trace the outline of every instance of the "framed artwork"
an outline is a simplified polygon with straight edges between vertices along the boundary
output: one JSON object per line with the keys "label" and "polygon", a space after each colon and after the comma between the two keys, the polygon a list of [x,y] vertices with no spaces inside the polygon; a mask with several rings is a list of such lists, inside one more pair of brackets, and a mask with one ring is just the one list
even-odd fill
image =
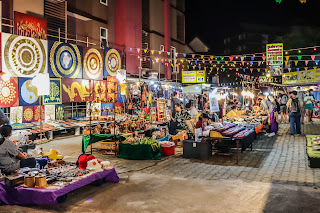
{"label": "framed artwork", "polygon": [[53,105],[45,105],[45,121],[54,121],[55,119],[55,106]]}
{"label": "framed artwork", "polygon": [[115,77],[117,73],[117,70],[121,69],[121,51],[119,50],[107,48],[105,48],[104,66],[104,76],[111,76]]}
{"label": "framed artwork", "polygon": [[40,103],[40,99],[38,95],[38,90],[36,86],[32,85],[32,78],[26,78],[20,77],[18,81],[19,83],[19,89],[20,93],[19,98],[19,102],[20,106],[26,106],[39,105]]}
{"label": "framed artwork", "polygon": [[78,79],[64,78],[61,80],[62,84],[62,101],[63,103],[72,102],[84,102],[89,101],[90,93],[90,91],[92,87],[92,82],[91,84],[89,80],[82,79]]}
{"label": "framed artwork", "polygon": [[22,119],[23,123],[30,123],[34,121],[34,111],[33,106],[23,106],[23,117]]}
{"label": "framed artwork", "polygon": [[21,106],[17,106],[19,107],[10,107],[10,124],[21,123],[22,123],[23,111],[23,107]]}
{"label": "framed artwork", "polygon": [[5,81],[1,76],[0,79],[0,107],[4,108],[6,107],[19,106],[19,93],[18,78],[14,77],[10,77],[9,79],[5,79]]}

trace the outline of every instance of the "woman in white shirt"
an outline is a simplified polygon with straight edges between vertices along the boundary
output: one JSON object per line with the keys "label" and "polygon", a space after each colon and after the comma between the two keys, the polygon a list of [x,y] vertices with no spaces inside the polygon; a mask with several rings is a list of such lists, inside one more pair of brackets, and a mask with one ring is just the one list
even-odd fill
{"label": "woman in white shirt", "polygon": [[304,105],[306,112],[306,122],[307,124],[310,123],[310,117],[312,116],[311,113],[313,110],[313,105],[314,99],[311,93],[309,91],[304,98]]}

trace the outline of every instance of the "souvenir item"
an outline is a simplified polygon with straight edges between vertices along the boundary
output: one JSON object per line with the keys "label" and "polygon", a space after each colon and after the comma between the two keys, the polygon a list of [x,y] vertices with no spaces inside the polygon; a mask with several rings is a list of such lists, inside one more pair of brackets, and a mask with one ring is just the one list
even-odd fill
{"label": "souvenir item", "polygon": [[91,84],[89,80],[80,79],[76,79],[64,78],[62,80],[62,99],[63,103],[70,102],[82,102],[89,101],[90,93],[91,88],[92,90],[92,82]]}
{"label": "souvenir item", "polygon": [[8,74],[13,77],[33,77],[40,73],[47,73],[47,41],[23,36],[13,35],[5,33],[1,33],[1,38],[2,46],[1,44],[2,58],[2,70],[6,70]]}
{"label": "souvenir item", "polygon": [[55,105],[55,108],[56,120],[63,120],[64,118],[64,105],[60,104],[61,105]]}
{"label": "souvenir item", "polygon": [[42,121],[44,121],[45,115],[45,107],[43,105],[39,106],[41,105],[38,105],[34,106],[34,121],[40,121],[40,117]]}
{"label": "souvenir item", "polygon": [[48,186],[47,183],[46,179],[46,175],[45,175],[41,173],[40,173],[36,176],[35,177],[35,188],[44,188]]}
{"label": "souvenir item", "polygon": [[49,49],[49,71],[50,77],[67,78],[81,78],[82,76],[82,47],[74,44],[64,43],[56,41],[48,41]]}
{"label": "souvenir item", "polygon": [[245,128],[241,126],[237,126],[232,128],[231,128],[222,132],[222,135],[226,136],[230,136],[234,135],[239,132],[245,129]]}
{"label": "souvenir item", "polygon": [[45,105],[45,121],[54,121],[55,119],[55,106],[53,105]]}
{"label": "souvenir item", "polygon": [[30,188],[35,186],[35,175],[31,174],[33,173],[28,173],[30,174],[25,175],[24,180],[24,186]]}
{"label": "souvenir item", "polygon": [[58,152],[56,150],[52,149],[50,149],[50,152],[42,152],[42,156],[45,156],[51,159],[63,159],[63,156],[62,155],[58,155]]}
{"label": "souvenir item", "polygon": [[21,123],[22,123],[22,118],[23,108],[22,106],[20,107],[10,107],[10,124]]}
{"label": "souvenir item", "polygon": [[22,174],[15,173],[11,175],[5,177],[5,184],[10,186],[14,186],[19,185],[24,183],[24,175]]}
{"label": "souvenir item", "polygon": [[98,171],[102,171],[101,165],[100,164],[97,159],[93,159],[93,160],[88,161],[87,165],[87,169],[89,170]]}
{"label": "souvenir item", "polygon": [[34,113],[33,106],[24,106],[23,109],[23,119],[22,117],[23,123],[28,123],[33,122],[34,118]]}
{"label": "souvenir item", "polygon": [[105,161],[101,162],[102,169],[106,170],[111,169],[112,169],[111,163],[108,161]]}

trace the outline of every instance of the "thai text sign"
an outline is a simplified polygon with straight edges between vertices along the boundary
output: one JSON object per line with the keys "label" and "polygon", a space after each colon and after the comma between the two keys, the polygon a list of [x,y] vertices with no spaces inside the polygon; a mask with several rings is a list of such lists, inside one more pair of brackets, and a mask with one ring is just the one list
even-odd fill
{"label": "thai text sign", "polygon": [[205,83],[205,71],[201,70],[199,71],[182,71],[182,83]]}
{"label": "thai text sign", "polygon": [[318,83],[320,80],[320,69],[312,69],[310,70],[295,72],[284,73],[282,77],[282,83],[287,85],[298,84],[311,84]]}
{"label": "thai text sign", "polygon": [[267,44],[266,48],[267,56],[267,64],[269,67],[270,72],[271,70],[271,75],[274,76],[280,76],[282,75],[283,57],[283,43],[276,43],[272,44]]}

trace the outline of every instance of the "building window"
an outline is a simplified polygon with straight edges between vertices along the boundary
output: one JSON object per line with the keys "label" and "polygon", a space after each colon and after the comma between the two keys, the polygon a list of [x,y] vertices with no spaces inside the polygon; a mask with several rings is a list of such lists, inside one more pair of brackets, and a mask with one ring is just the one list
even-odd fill
{"label": "building window", "polygon": [[100,3],[105,5],[108,6],[108,0],[100,0]]}
{"label": "building window", "polygon": [[108,47],[108,29],[101,27],[100,28],[100,47],[104,49],[104,47]]}

